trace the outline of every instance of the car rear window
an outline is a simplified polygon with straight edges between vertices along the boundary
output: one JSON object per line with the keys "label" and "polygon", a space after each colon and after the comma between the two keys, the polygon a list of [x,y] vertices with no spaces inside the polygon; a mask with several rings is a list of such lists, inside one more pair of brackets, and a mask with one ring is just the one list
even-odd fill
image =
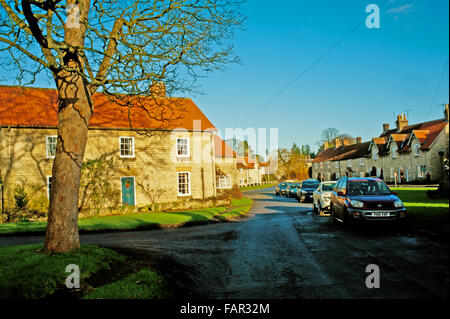
{"label": "car rear window", "polygon": [[286,183],[282,183],[278,186],[282,187],[286,187],[288,185]]}
{"label": "car rear window", "polygon": [[324,183],[322,187],[322,191],[332,191],[334,188],[336,183]]}
{"label": "car rear window", "polygon": [[317,188],[319,185],[319,183],[311,182],[305,182],[303,183],[302,184],[302,188]]}

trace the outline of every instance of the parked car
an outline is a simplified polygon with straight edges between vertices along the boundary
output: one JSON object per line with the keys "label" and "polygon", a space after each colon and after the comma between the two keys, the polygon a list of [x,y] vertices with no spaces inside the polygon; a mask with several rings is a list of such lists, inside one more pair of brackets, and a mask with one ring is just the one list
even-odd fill
{"label": "parked car", "polygon": [[313,192],[317,189],[319,185],[319,180],[309,179],[301,182],[300,186],[297,190],[297,198],[300,203],[302,203],[306,201],[312,201],[313,196]]}
{"label": "parked car", "polygon": [[391,191],[383,180],[376,178],[343,178],[338,180],[332,193],[331,198],[330,210],[333,223],[340,221],[347,224],[356,221],[399,221],[405,218],[406,209],[401,200],[397,197],[395,192]]}
{"label": "parked car", "polygon": [[314,212],[318,213],[325,212],[329,212],[329,209],[331,201],[331,193],[336,185],[336,181],[324,181],[319,183],[319,185],[317,189],[313,192],[313,208]]}
{"label": "parked car", "polygon": [[300,186],[300,183],[288,183],[288,185],[286,189],[286,193],[285,196],[288,197],[297,197],[297,190]]}
{"label": "parked car", "polygon": [[285,182],[281,182],[283,183],[279,183],[275,188],[275,195],[284,195],[286,192],[287,183]]}

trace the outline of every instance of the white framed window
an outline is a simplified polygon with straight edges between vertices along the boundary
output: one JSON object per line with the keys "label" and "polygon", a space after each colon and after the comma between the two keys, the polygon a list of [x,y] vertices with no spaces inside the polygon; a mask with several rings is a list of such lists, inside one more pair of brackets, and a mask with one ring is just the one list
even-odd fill
{"label": "white framed window", "polygon": [[347,167],[352,167],[352,162],[349,158],[349,160],[347,160]]}
{"label": "white framed window", "polygon": [[187,196],[191,195],[190,173],[191,172],[178,172],[177,174],[178,192],[178,196]]}
{"label": "white framed window", "polygon": [[361,171],[360,174],[361,179],[362,178],[365,177],[365,172]]}
{"label": "white framed window", "polygon": [[55,135],[51,135],[53,136],[46,136],[46,157],[49,158],[55,158],[57,141],[57,136]]}
{"label": "white framed window", "polygon": [[50,194],[52,183],[52,176],[50,175],[48,175],[46,179],[47,180],[47,184],[46,186],[47,190],[47,194],[49,201],[50,199]]}
{"label": "white framed window", "polygon": [[327,167],[329,170],[331,163],[330,162],[327,162]]}
{"label": "white framed window", "polygon": [[391,150],[392,159],[393,157],[394,159],[397,158],[397,147],[398,146],[394,145]]}
{"label": "white framed window", "polygon": [[239,170],[240,174],[243,174],[244,171],[243,168],[240,168]]}
{"label": "white framed window", "polygon": [[389,170],[390,174],[390,178],[394,178],[394,168],[391,167]]}
{"label": "white framed window", "polygon": [[378,150],[374,148],[372,154],[372,156],[374,160],[378,160]]}
{"label": "white framed window", "polygon": [[219,175],[217,178],[217,188],[220,189],[230,189],[231,187],[231,175]]}
{"label": "white framed window", "polygon": [[134,137],[119,137],[119,143],[120,157],[123,158],[134,158],[135,156],[135,148]]}
{"label": "white framed window", "polygon": [[243,186],[245,184],[245,180],[244,179],[240,179],[240,186]]}
{"label": "white framed window", "polygon": [[359,161],[359,166],[364,166],[365,165],[364,158],[360,158]]}
{"label": "white framed window", "polygon": [[336,179],[339,179],[340,177],[340,173],[337,172],[336,175]]}
{"label": "white framed window", "polygon": [[414,144],[413,148],[414,152],[415,157],[416,156],[420,156],[420,145],[418,144]]}
{"label": "white framed window", "polygon": [[376,176],[378,179],[381,175],[381,168],[377,168],[376,171]]}
{"label": "white framed window", "polygon": [[339,163],[337,160],[335,163],[335,168],[339,168]]}
{"label": "white framed window", "polygon": [[417,167],[417,174],[418,178],[423,178],[425,176],[426,170],[426,165],[421,165]]}
{"label": "white framed window", "polygon": [[177,138],[176,143],[176,153],[178,157],[189,157],[190,155],[189,138]]}

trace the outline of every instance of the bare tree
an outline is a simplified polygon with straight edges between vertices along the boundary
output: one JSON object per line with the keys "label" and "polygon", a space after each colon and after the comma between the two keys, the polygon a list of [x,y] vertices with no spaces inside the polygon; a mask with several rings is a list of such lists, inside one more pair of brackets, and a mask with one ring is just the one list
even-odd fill
{"label": "bare tree", "polygon": [[151,210],[152,212],[156,212],[156,206],[162,197],[162,196],[168,192],[167,188],[163,187],[159,184],[155,186],[153,186],[149,183],[150,177],[148,176],[144,176],[143,180],[147,182],[139,182],[137,183],[138,185],[141,189],[143,193],[150,202],[151,204]]}
{"label": "bare tree", "polygon": [[[46,251],[65,252],[79,247],[78,220],[78,200],[81,170],[87,140],[88,124],[94,108],[93,95],[100,90],[117,100],[124,97],[125,105],[142,95],[148,95],[153,84],[164,80],[170,92],[193,89],[196,77],[228,63],[237,61],[229,42],[234,31],[244,20],[239,12],[240,0],[230,0],[58,0],[0,0],[0,49],[15,68],[19,82],[32,83],[40,72],[44,71],[53,78],[58,95],[58,141],[52,172],[52,185],[47,229],[44,246]],[[164,112],[153,112],[149,110],[148,115],[159,119]]]}

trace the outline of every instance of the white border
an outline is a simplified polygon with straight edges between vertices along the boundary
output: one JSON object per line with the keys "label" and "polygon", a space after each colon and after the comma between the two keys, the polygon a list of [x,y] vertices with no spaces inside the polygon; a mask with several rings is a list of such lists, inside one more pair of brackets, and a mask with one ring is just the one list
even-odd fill
{"label": "white border", "polygon": [[[182,197],[187,196],[191,196],[191,172],[189,171],[178,171],[176,172],[177,184],[177,196]],[[189,193],[185,194],[180,194],[179,189],[179,174],[181,174],[182,173],[187,173],[189,177]]]}
{"label": "white border", "polygon": [[[132,136],[119,136],[119,157],[122,158],[135,158],[135,138]],[[121,139],[124,138],[131,138],[132,140],[132,155],[122,155],[121,152]]]}
{"label": "white border", "polygon": [[127,207],[123,205],[123,201],[122,184],[122,179],[125,178],[133,178],[134,186],[134,198],[135,202],[134,206],[137,206],[136,188],[136,180],[135,176],[121,176],[120,179],[120,184],[121,196],[120,198],[122,207]]}

